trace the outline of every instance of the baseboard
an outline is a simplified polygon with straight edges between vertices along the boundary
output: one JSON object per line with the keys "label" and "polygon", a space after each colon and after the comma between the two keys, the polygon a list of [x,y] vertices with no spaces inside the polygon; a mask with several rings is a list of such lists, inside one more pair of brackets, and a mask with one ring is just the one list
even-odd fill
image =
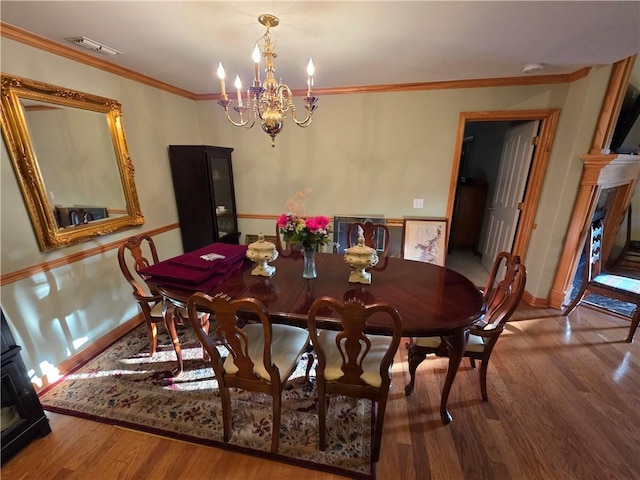
{"label": "baseboard", "polygon": [[548,298],[541,298],[535,297],[531,294],[525,290],[523,294],[522,300],[526,303],[531,306],[538,307],[548,307],[549,303]]}
{"label": "baseboard", "polygon": [[[143,315],[139,313],[124,323],[120,325],[103,336],[90,343],[88,346],[57,365],[58,375],[62,376],[67,374],[93,357],[105,349],[137,326],[144,322]],[[58,379],[50,380],[45,374],[41,379],[42,385],[33,384],[37,393],[47,388]]]}

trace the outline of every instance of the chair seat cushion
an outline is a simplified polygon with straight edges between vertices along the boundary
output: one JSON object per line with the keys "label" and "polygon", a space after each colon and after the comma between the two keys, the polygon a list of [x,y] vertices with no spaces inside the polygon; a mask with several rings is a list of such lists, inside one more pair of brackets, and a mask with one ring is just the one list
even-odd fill
{"label": "chair seat cushion", "polygon": [[[272,339],[271,348],[272,362],[278,369],[281,381],[285,380],[291,375],[307,345],[309,337],[308,330],[286,325],[272,325]],[[254,372],[266,381],[271,380],[263,362],[264,342],[263,325],[259,323],[252,323],[245,326],[242,330],[247,334],[249,345],[249,356],[254,364]],[[227,374],[235,374],[238,370],[231,355],[227,355],[223,366]]]}
{"label": "chair seat cushion", "polygon": [[[413,343],[418,346],[433,349],[435,350],[439,348],[442,342],[441,337],[413,337]],[[484,338],[470,333],[465,350],[465,351],[476,352],[481,353],[484,349]]]}
{"label": "chair seat cushion", "polygon": [[[392,337],[384,336],[368,335],[372,345],[362,366],[363,372],[361,379],[373,387],[379,387],[382,382],[380,375],[380,364],[392,341]],[[336,380],[343,376],[342,365],[342,358],[336,346],[336,338],[339,332],[326,330],[320,330],[318,334],[318,341],[326,355],[327,362],[324,374],[326,380],[331,381]]]}
{"label": "chair seat cushion", "polygon": [[156,318],[163,318],[163,314],[162,307],[163,307],[162,302],[157,302],[151,309],[150,314],[151,312],[151,317]]}
{"label": "chair seat cushion", "polygon": [[640,298],[640,280],[638,279],[606,273],[602,273],[593,278],[592,282],[609,289],[614,290],[621,290],[632,294]]}
{"label": "chair seat cushion", "polygon": [[[151,309],[151,317],[163,319],[163,313],[162,309],[163,307],[162,302],[157,302]],[[186,308],[179,308],[178,311],[180,317],[184,319],[188,319],[188,313]],[[201,312],[197,312],[198,318],[202,317],[205,313]]]}

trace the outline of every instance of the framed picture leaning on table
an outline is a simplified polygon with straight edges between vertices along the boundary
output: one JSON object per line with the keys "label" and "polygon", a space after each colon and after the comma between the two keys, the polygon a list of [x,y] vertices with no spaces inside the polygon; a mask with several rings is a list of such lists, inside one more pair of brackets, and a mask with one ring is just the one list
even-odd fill
{"label": "framed picture leaning on table", "polygon": [[447,220],[444,218],[404,218],[403,223],[402,258],[412,260],[435,264],[441,266],[445,266],[446,249]]}

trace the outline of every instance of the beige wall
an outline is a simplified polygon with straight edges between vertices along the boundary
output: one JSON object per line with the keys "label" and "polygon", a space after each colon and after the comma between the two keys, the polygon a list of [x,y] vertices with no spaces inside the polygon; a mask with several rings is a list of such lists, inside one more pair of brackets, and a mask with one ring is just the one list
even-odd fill
{"label": "beige wall", "polygon": [[[168,161],[167,146],[172,143],[200,143],[200,135],[195,102],[189,100],[2,38],[0,45],[3,72],[115,99],[121,102],[129,152],[134,163],[137,188],[145,223],[142,227],[126,230],[78,245],[46,252],[39,250],[4,142],[0,154],[1,255],[0,268],[3,275],[121,239],[137,232],[160,227],[177,222],[177,212],[173,198]],[[132,300],[131,290],[120,273],[115,250],[3,286],[0,290],[0,302],[19,344],[23,346],[22,354],[29,369],[39,376],[51,365],[56,365],[91,341],[104,335],[136,314],[139,308]],[[159,253],[164,258],[182,253],[179,232],[175,230],[156,237]]]}
{"label": "beige wall", "polygon": [[[585,78],[571,84],[326,96],[320,98],[312,126],[302,130],[289,122],[276,140],[276,148],[270,148],[270,138],[257,127],[249,132],[219,121],[223,113],[214,102],[200,102],[201,125],[209,126],[203,132],[203,142],[232,146],[238,208],[240,213],[277,214],[282,212],[287,198],[307,185],[313,189],[309,204],[309,214],[381,214],[393,218],[415,215],[441,217],[445,215],[454,158],[459,112],[560,108],[561,113],[536,221],[538,227],[533,233],[526,260],[529,272],[527,291],[535,297],[546,298],[552,282],[578,185],[582,166],[579,156],[588,151],[610,72],[610,66],[595,69]],[[243,233],[273,232],[273,222],[241,219],[240,228]],[[419,210],[412,208],[412,198],[423,198],[425,207]]]}
{"label": "beige wall", "polygon": [[[580,154],[587,152],[611,68],[597,68],[585,79],[562,85],[322,96],[311,127],[303,130],[288,122],[271,149],[269,137],[257,126],[247,131],[227,124],[216,102],[193,102],[2,38],[2,71],[120,100],[130,153],[136,168],[136,180],[145,226],[49,253],[39,252],[4,146],[0,165],[2,176],[2,274],[119,239],[137,231],[160,227],[177,221],[167,156],[168,144],[208,144],[232,147],[238,211],[247,214],[280,214],[289,196],[307,186],[313,188],[308,210],[314,214],[381,214],[394,218],[410,215],[443,216],[446,212],[459,114],[463,111],[513,110],[558,108],[562,110],[534,233],[528,253],[529,281],[526,289],[536,297],[547,297],[571,211],[581,169]],[[2,305],[25,350],[26,363],[40,376],[44,364],[55,365],[78,348],[74,343],[90,342],[136,314],[136,307],[120,274],[114,252],[108,253],[2,287]],[[161,258],[180,253],[181,245],[178,230],[157,237]],[[273,221],[239,220],[242,233],[273,232]],[[412,209],[412,198],[425,198],[425,209]]]}

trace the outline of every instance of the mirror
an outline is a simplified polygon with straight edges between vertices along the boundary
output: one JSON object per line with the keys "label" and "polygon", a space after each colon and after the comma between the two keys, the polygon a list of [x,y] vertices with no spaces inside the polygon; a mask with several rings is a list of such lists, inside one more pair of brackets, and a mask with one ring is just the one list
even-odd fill
{"label": "mirror", "polygon": [[134,166],[128,153],[120,105],[118,101],[23,78],[1,74],[1,112],[0,120],[5,140],[41,251],[75,244],[97,236],[112,233],[127,227],[144,224],[144,219],[140,210],[134,178]]}

